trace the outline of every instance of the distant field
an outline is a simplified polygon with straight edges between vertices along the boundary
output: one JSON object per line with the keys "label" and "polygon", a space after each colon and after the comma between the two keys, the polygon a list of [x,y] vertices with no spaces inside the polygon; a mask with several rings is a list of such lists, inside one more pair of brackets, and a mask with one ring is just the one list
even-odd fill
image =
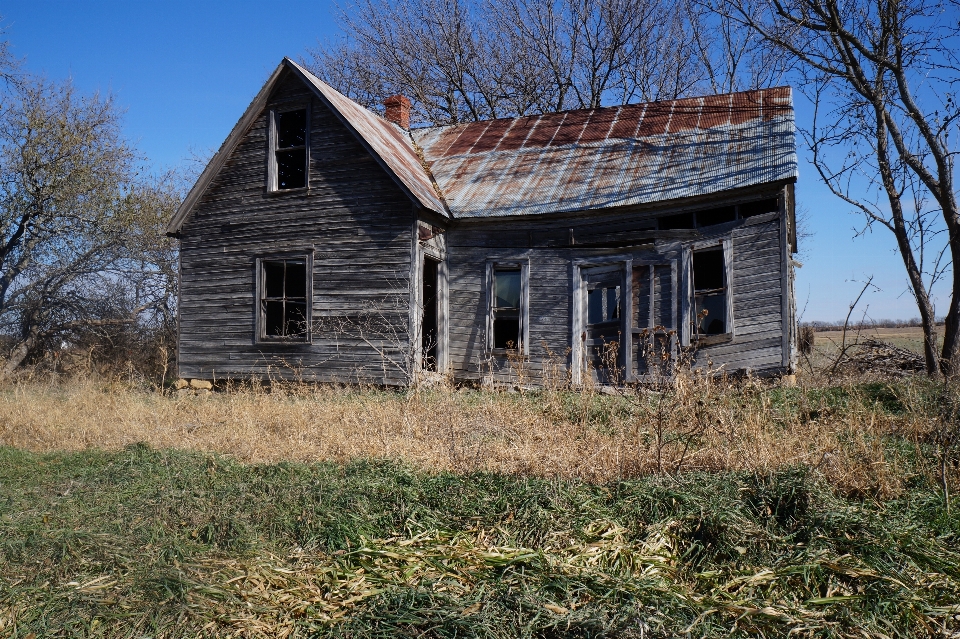
{"label": "distant field", "polygon": [[[848,330],[847,335],[848,342],[856,338],[858,334],[862,338],[872,338],[881,340],[903,348],[909,349],[922,354],[923,334],[921,327],[906,327],[904,328],[871,328],[858,331],[854,329]],[[830,331],[817,331],[816,336],[816,344],[825,346],[832,343],[840,344],[844,333],[840,330],[832,330]]]}

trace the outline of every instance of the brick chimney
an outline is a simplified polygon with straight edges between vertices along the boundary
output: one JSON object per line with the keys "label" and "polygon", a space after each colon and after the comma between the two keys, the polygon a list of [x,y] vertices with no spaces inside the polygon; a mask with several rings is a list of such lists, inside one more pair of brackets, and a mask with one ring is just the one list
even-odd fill
{"label": "brick chimney", "polygon": [[385,113],[385,118],[389,121],[397,125],[406,130],[410,128],[410,111],[411,103],[409,99],[401,95],[396,95],[386,99],[383,103],[386,108]]}

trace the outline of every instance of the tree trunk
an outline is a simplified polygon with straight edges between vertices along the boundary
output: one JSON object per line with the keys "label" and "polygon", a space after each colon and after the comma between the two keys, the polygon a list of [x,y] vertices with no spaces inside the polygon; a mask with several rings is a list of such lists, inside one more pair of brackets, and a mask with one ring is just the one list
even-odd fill
{"label": "tree trunk", "polygon": [[945,319],[944,332],[944,338],[941,355],[940,366],[941,372],[948,377],[954,377],[960,375],[960,245],[960,231],[951,229],[951,251],[953,258],[952,289],[951,302]]}
{"label": "tree trunk", "polygon": [[3,363],[2,369],[0,369],[0,378],[8,378],[19,367],[28,356],[38,341],[39,334],[35,329],[31,329],[25,338],[18,343],[11,351],[9,356]]}
{"label": "tree trunk", "polygon": [[[899,248],[921,318],[924,337],[924,357],[926,373],[931,376],[937,376],[941,371],[936,348],[936,330],[935,315],[928,291],[923,282],[923,274],[913,252],[900,198],[901,194],[897,186],[890,161],[888,138],[889,133],[885,116],[885,104],[882,92],[878,91],[873,97],[877,144],[876,152],[881,180],[887,195],[891,210],[891,218],[888,228],[893,231]],[[880,70],[875,86],[882,90],[884,72]]]}

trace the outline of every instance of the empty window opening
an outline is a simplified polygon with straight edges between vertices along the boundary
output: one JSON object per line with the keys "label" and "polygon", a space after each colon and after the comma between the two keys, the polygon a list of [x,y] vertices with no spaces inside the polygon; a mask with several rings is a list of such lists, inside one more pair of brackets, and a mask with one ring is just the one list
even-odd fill
{"label": "empty window opening", "polygon": [[280,112],[275,113],[276,140],[275,155],[277,183],[275,187],[279,190],[302,188],[306,186],[307,170],[307,113],[306,108],[294,111]]}
{"label": "empty window opening", "polygon": [[693,278],[695,301],[694,308],[695,312],[693,334],[717,335],[726,333],[727,295],[726,269],[723,248],[719,248],[693,252]]}
{"label": "empty window opening", "polygon": [[261,337],[297,339],[306,340],[309,334],[307,299],[307,275],[306,260],[265,260],[261,262]]}
{"label": "empty window opening", "polygon": [[422,366],[424,370],[437,371],[439,326],[438,321],[439,315],[438,308],[439,298],[438,291],[439,277],[439,262],[429,258],[425,258],[423,263],[422,282],[422,292],[423,308],[421,329],[422,349]]}
{"label": "empty window opening", "polygon": [[748,218],[757,215],[779,212],[779,202],[778,198],[770,198],[741,205],[739,207],[740,218]]}
{"label": "empty window opening", "polygon": [[779,198],[769,198],[734,206],[726,206],[686,213],[663,216],[657,219],[658,230],[694,229],[728,223],[758,215],[779,212]]}
{"label": "empty window opening", "polygon": [[736,210],[736,206],[723,207],[696,212],[696,221],[698,227],[715,225],[732,222],[737,219]]}
{"label": "empty window opening", "polygon": [[493,346],[497,349],[519,349],[521,345],[521,268],[495,268],[493,274],[493,302],[492,306],[493,320]]}
{"label": "empty window opening", "polygon": [[693,214],[691,213],[680,214],[667,216],[658,219],[658,229],[663,230],[691,229],[695,228]]}
{"label": "empty window opening", "polygon": [[589,290],[587,296],[588,316],[587,320],[590,325],[619,321],[620,317],[621,297],[621,289],[619,285],[606,287]]}

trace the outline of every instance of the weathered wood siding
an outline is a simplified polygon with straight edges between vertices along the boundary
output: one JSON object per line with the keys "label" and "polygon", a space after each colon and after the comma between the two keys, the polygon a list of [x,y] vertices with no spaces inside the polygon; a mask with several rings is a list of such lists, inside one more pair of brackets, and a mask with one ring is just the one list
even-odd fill
{"label": "weathered wood siding", "polygon": [[[255,375],[300,376],[308,379],[404,381],[404,375],[393,362],[403,364],[407,347],[410,266],[414,215],[410,201],[339,119],[297,79],[290,75],[279,82],[267,109],[258,117],[183,227],[181,234],[181,273],[179,363],[181,376],[193,378],[232,377]],[[257,343],[255,332],[257,308],[255,258],[276,255],[301,255],[313,251],[313,316],[315,331],[311,343]],[[309,191],[270,194],[266,192],[268,107],[293,101],[311,104]],[[379,310],[390,320],[389,336],[378,335]],[[381,342],[376,349],[359,337],[358,328],[364,324],[366,338]]]}
{"label": "weathered wood siding", "polygon": [[[679,259],[679,248],[711,237],[732,239],[732,282],[734,333],[732,340],[699,349],[695,363],[699,366],[710,365],[732,371],[746,369],[763,372],[785,369],[784,332],[794,319],[783,316],[782,274],[789,260],[781,233],[785,213],[760,216],[724,226],[716,231],[683,231],[651,233],[657,216],[665,211],[649,210],[635,213],[597,214],[557,219],[493,219],[456,221],[446,236],[449,309],[449,370],[455,377],[465,379],[515,379],[518,373],[534,384],[541,375],[565,381],[571,366],[574,263],[579,261]],[[514,262],[527,260],[529,264],[529,332],[528,355],[522,358],[497,355],[486,349],[487,309],[485,271],[486,262]],[[655,322],[670,327],[674,311],[679,321],[681,299],[670,299],[670,266],[656,266],[655,271]],[[649,302],[639,300],[635,289],[631,313],[649,315]],[[763,193],[758,198],[777,195],[780,191]]]}
{"label": "weathered wood siding", "polygon": [[783,333],[785,329],[782,308],[781,270],[786,256],[781,252],[781,218],[756,223],[752,220],[732,231],[733,271],[732,289],[734,318],[734,336],[732,341],[700,348],[696,354],[696,363],[732,371],[746,369],[761,371],[780,368],[783,364]]}

